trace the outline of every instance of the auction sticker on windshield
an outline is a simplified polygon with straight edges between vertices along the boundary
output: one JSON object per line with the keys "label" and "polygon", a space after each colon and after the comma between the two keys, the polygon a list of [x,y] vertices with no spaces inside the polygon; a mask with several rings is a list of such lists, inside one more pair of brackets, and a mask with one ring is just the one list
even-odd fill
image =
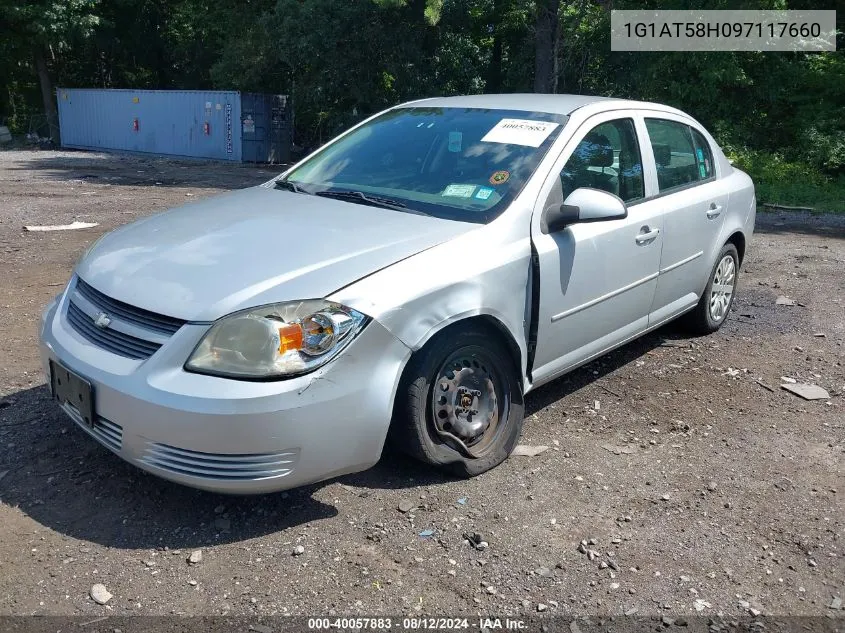
{"label": "auction sticker on windshield", "polygon": [[539,147],[559,124],[552,122],[506,118],[499,121],[480,141],[485,142],[491,142],[507,144],[514,144],[533,147]]}

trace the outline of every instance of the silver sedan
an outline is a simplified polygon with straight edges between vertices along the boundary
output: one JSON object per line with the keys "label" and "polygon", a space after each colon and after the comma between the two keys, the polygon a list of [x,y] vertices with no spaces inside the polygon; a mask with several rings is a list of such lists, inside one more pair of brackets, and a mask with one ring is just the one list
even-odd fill
{"label": "silver sedan", "polygon": [[257,493],[285,489],[365,469],[378,462],[386,440],[414,457],[466,477],[482,473],[505,460],[520,438],[526,393],[678,316],[696,333],[714,333],[728,316],[755,219],[755,190],[748,176],[731,165],[709,133],[688,114],[663,105],[597,97],[531,94],[426,99],[397,106],[356,125],[269,183],[202,201],[132,223],[104,236],[82,257],[66,289],[46,309],[40,327],[41,354],[49,388],[63,410],[87,433],[124,459],[156,475],[197,488],[234,493]]}

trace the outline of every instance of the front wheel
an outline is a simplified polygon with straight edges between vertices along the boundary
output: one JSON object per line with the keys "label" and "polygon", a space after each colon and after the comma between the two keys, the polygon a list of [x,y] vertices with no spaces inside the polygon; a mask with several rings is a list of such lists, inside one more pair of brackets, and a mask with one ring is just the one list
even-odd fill
{"label": "front wheel", "polygon": [[484,330],[448,330],[437,336],[411,358],[405,370],[397,392],[390,440],[395,447],[424,462],[447,469],[460,476],[469,477],[480,474],[498,465],[507,458],[520,437],[524,412],[521,384],[516,371],[516,365],[505,347],[496,336]]}
{"label": "front wheel", "polygon": [[696,334],[709,334],[719,329],[726,319],[733,302],[738,281],[739,259],[738,252],[734,244],[728,242],[722,248],[717,258],[706,287],[696,307],[687,316],[686,322],[690,329]]}

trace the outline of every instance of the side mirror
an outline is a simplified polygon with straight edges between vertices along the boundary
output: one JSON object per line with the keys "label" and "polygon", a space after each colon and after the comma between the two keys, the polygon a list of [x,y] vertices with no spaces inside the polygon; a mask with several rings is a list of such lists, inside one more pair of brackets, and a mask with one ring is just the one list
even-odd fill
{"label": "side mirror", "polygon": [[546,209],[541,220],[541,231],[545,234],[555,233],[573,224],[623,219],[627,218],[627,208],[625,204],[619,197],[607,192],[591,188],[581,187],[572,192],[558,208],[553,207]]}

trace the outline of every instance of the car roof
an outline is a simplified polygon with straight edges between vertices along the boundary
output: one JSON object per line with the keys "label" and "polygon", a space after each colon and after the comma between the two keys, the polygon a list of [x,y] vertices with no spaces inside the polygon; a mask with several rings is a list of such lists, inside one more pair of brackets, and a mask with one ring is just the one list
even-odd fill
{"label": "car roof", "polygon": [[588,95],[554,94],[524,93],[520,94],[486,94],[428,98],[401,104],[399,108],[420,106],[431,107],[458,107],[531,111],[567,115],[584,106],[596,104],[598,110],[603,110],[602,104],[609,109],[629,108],[638,109],[661,110],[671,112],[678,112],[677,110],[665,105],[607,97]]}

